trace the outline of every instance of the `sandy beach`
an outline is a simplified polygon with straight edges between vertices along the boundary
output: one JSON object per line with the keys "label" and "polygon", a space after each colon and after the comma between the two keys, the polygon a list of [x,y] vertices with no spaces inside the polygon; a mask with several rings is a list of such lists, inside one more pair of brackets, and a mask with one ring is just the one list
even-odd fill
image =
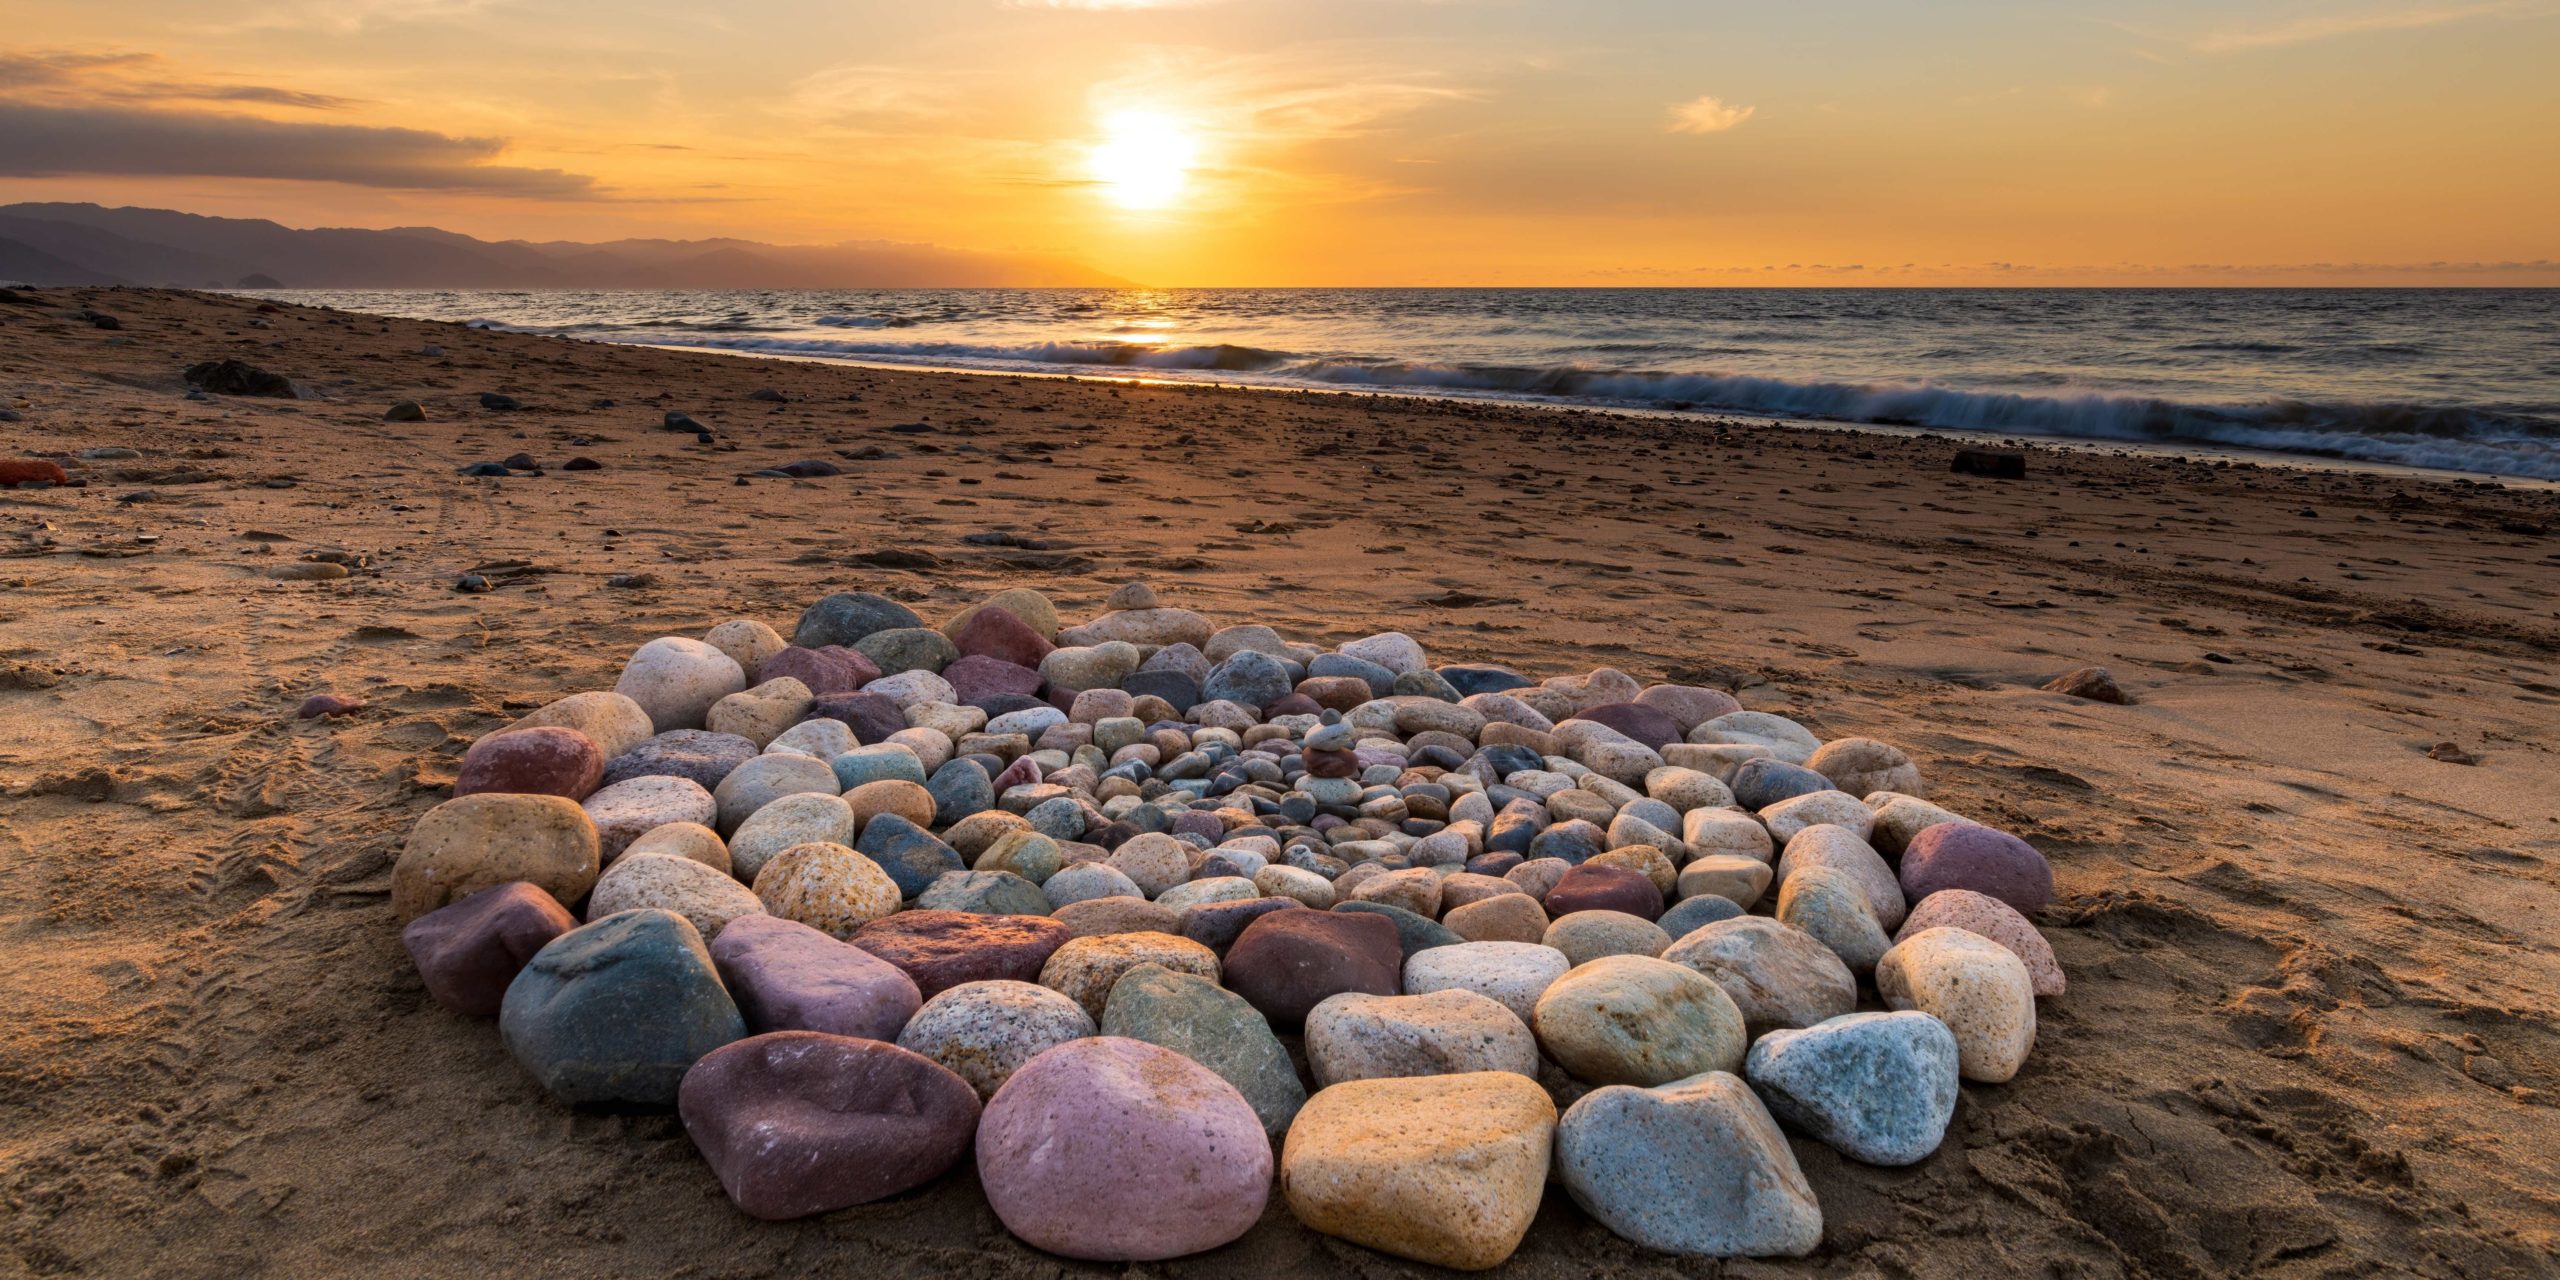
{"label": "sandy beach", "polygon": [[[1637,1250],[1553,1195],[1504,1276],[2554,1275],[2560,1232],[2560,492],[2353,472],[2026,447],[2024,480],[1950,474],[1960,439],[1470,403],[894,371],[607,346],[172,291],[49,289],[0,308],[4,453],[55,458],[82,486],[1,492],[0,709],[0,1155],[9,1275],[1080,1275],[1007,1235],[964,1170],[911,1194],[801,1222],[761,1223],[734,1210],[672,1116],[571,1113],[540,1093],[490,1031],[435,1006],[405,959],[387,902],[392,860],[473,739],[562,694],[606,687],[635,645],[744,615],[782,628],[829,591],[877,590],[938,621],[1009,585],[1037,586],[1080,620],[1131,579],[1176,605],[1329,643],[1396,627],[1445,659],[1713,685],[1825,733],[1872,735],[1910,750],[1943,803],[2026,836],[2054,860],[2061,899],[2040,918],[2071,980],[2014,1083],[1967,1089],[1944,1148],[1918,1167],[1880,1170],[1795,1142],[1826,1215],[1823,1247],[1799,1263],[1685,1262]],[[1299,1228],[1278,1200],[1242,1241],[1143,1274],[1301,1277],[1429,1272]],[[185,367],[230,358],[291,378],[315,398],[186,397]],[[2083,702],[2038,686],[2085,665],[2109,667],[2133,704]],[[293,718],[319,692],[367,704],[348,718]],[[496,480],[458,473],[523,452],[541,469]],[[754,474],[807,459],[842,469],[810,479]],[[715,442],[660,427],[667,410],[692,414]]]}

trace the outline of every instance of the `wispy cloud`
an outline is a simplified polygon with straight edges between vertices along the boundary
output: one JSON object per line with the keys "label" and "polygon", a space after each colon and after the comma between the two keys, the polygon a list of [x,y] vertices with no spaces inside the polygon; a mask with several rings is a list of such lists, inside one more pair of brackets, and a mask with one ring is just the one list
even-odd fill
{"label": "wispy cloud", "polygon": [[851,64],[822,69],[791,84],[784,109],[785,113],[818,120],[857,122],[865,118],[934,116],[948,112],[963,87],[965,77],[955,72],[874,64]]}
{"label": "wispy cloud", "polygon": [[1753,118],[1757,107],[1731,105],[1714,95],[1703,95],[1688,102],[1673,105],[1669,110],[1668,130],[1672,132],[1702,135],[1715,134],[1731,130]]}
{"label": "wispy cloud", "polygon": [[2550,3],[2533,0],[2494,0],[2484,3],[2445,5],[2403,5],[2317,12],[2270,25],[2228,28],[2205,35],[2192,43],[2197,51],[2212,54],[2234,53],[2304,44],[2346,36],[2427,28],[2487,18],[2516,18],[2546,15],[2560,10]]}
{"label": "wispy cloud", "polygon": [[359,100],[335,95],[256,84],[238,84],[171,79],[163,75],[164,60],[148,53],[57,51],[41,53],[0,53],[0,97],[82,104],[110,101],[126,103],[187,102],[248,103],[311,110],[341,110],[361,104]]}

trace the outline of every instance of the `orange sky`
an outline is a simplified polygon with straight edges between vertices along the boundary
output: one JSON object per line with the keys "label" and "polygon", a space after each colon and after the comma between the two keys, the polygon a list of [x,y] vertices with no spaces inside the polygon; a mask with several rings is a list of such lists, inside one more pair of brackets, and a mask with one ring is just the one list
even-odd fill
{"label": "orange sky", "polygon": [[732,235],[797,242],[881,239],[1062,255],[1146,284],[2560,283],[2560,0],[2241,0],[2123,5],[1856,0],[1780,6],[1687,0],[905,0],[706,5],[697,0],[253,0],[237,4],[0,2],[0,200],[81,199],[270,218],[293,225],[433,225],[497,239]]}

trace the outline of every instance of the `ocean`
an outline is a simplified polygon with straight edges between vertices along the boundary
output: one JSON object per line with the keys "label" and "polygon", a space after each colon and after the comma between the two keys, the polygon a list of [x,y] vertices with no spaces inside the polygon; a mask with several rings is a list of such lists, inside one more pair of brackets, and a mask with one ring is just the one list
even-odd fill
{"label": "ocean", "polygon": [[283,291],[270,296],[355,310],[613,342],[876,364],[1514,399],[2160,445],[2203,451],[2258,450],[2488,475],[2560,480],[2560,290],[1966,289],[1888,290],[1620,289],[1059,289],[1051,290],[589,291]]}

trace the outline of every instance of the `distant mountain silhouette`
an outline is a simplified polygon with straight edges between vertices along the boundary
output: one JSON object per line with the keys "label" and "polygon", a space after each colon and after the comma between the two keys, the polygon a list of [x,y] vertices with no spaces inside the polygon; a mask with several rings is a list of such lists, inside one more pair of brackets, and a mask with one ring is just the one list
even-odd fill
{"label": "distant mountain silhouette", "polygon": [[624,240],[605,243],[486,241],[430,227],[292,229],[270,221],[211,217],[172,211],[65,203],[0,205],[0,280],[35,285],[100,284],[228,288],[830,288],[1120,286],[1127,282],[1066,260],[875,241],[820,245],[773,245],[741,240]]}

